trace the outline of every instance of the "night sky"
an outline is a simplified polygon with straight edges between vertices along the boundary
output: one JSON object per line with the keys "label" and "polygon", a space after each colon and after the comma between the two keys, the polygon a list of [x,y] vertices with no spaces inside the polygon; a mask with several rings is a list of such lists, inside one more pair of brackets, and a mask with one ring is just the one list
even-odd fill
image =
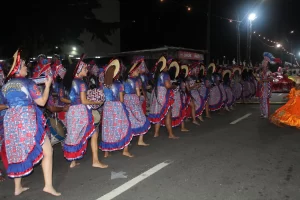
{"label": "night sky", "polygon": [[[208,0],[165,0],[161,2],[158,0],[144,0],[142,1],[134,0],[121,1],[121,20],[124,28],[121,29],[121,47],[123,51],[160,47],[164,45],[173,46],[178,46],[197,49],[206,49],[206,22],[207,4]],[[256,12],[257,18],[253,23],[253,30],[262,34],[272,40],[279,41],[287,50],[291,51],[290,43],[292,43],[295,53],[300,51],[299,45],[300,31],[300,26],[298,20],[300,16],[298,9],[300,5],[294,0],[212,0],[211,37],[211,49],[212,59],[221,61],[224,56],[231,61],[236,57],[237,32],[236,27],[237,23],[219,18],[223,17],[235,20],[239,16],[241,21],[249,12]],[[285,60],[290,58],[276,48],[271,48],[266,45],[275,45],[263,40],[262,42],[255,37],[252,38],[252,62],[262,61],[262,52],[267,51],[273,53],[275,57],[279,57]],[[244,61],[246,54],[247,16],[241,25],[241,56]],[[191,7],[191,12],[187,11],[186,5]],[[290,33],[291,29],[296,32],[292,35]]]}
{"label": "night sky", "polygon": [[[207,4],[209,0],[163,0],[163,3],[159,0],[120,0],[121,8],[121,12],[120,16],[121,22],[121,50],[126,51],[162,47],[163,45],[198,49],[206,49]],[[262,34],[272,40],[279,41],[287,50],[291,51],[291,43],[297,56],[300,51],[300,25],[299,21],[300,17],[299,11],[300,5],[297,0],[212,0],[211,37],[211,58],[215,60],[219,59],[221,63],[224,55],[231,62],[236,56],[237,35],[236,28],[237,22],[230,23],[228,19],[221,19],[220,17],[236,20],[239,16],[240,20],[244,19],[241,25],[241,54],[242,60],[246,59],[246,45],[247,13],[254,12],[257,14],[257,18],[253,23],[253,30]],[[1,18],[3,26],[0,41],[0,47],[8,43],[10,48],[0,50],[1,55],[12,55],[14,50],[18,47],[18,35],[25,37],[32,35],[38,30],[42,30],[46,31],[52,35],[53,30],[58,31],[58,33],[65,24],[71,25],[79,30],[83,30],[85,27],[77,12],[54,15],[50,14],[40,15],[44,13],[52,13],[58,4],[49,4],[44,2],[36,1],[36,6],[32,7],[34,3],[26,6],[31,6],[31,14],[25,7],[25,2],[16,10],[13,15]],[[279,57],[285,60],[291,60],[287,55],[278,49],[268,47],[268,45],[275,45],[263,40],[261,41],[254,37],[252,38],[252,62],[261,61],[263,52],[266,51],[273,53],[275,57]],[[55,24],[46,24],[52,18],[55,20]],[[74,29],[68,31],[76,36]],[[26,18],[21,23],[17,24],[18,20]],[[191,11],[187,10],[186,6],[191,6]],[[295,34],[290,34],[291,29],[295,31]],[[42,8],[44,9],[36,9],[35,7]],[[267,45],[263,44],[264,41]]]}

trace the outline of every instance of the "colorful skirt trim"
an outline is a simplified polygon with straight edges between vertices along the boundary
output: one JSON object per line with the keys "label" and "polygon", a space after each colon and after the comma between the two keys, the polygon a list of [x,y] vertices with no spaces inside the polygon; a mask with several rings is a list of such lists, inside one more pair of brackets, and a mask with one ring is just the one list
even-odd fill
{"label": "colorful skirt trim", "polygon": [[8,109],[4,118],[5,145],[5,149],[8,163],[7,172],[8,177],[13,178],[17,178],[25,176],[30,174],[33,170],[34,165],[38,164],[42,160],[43,156],[43,151],[42,147],[46,134],[45,129],[45,125],[46,121],[40,109],[33,105],[29,105],[31,106],[26,106],[10,108]]}
{"label": "colorful skirt trim", "polygon": [[151,127],[150,121],[148,120],[143,111],[140,102],[139,97],[135,94],[125,94],[124,99],[124,103],[129,114],[129,119],[131,124],[132,134],[135,136],[143,135],[146,134]]}
{"label": "colorful skirt trim", "polygon": [[86,152],[88,139],[93,135],[95,131],[94,122],[91,110],[89,110],[86,106],[82,104],[78,104],[80,105],[74,105],[70,106],[69,110],[68,110],[66,118],[67,118],[67,135],[65,139],[64,144],[63,150],[64,152],[64,157],[69,161],[77,160],[82,158]]}
{"label": "colorful skirt trim", "polygon": [[157,90],[157,97],[156,96],[155,88],[152,92],[151,99],[150,113],[148,117],[149,121],[154,124],[159,123],[163,120],[174,102],[174,94],[173,90],[169,89],[167,89],[164,87],[158,87]]}
{"label": "colorful skirt trim", "polygon": [[102,140],[99,146],[99,148],[103,151],[114,151],[123,149],[130,144],[131,141],[133,136],[130,122],[129,117],[129,113],[126,108],[124,104],[119,101],[106,101],[104,104],[103,110],[102,131]]}
{"label": "colorful skirt trim", "polygon": [[209,103],[209,107],[210,111],[216,111],[220,109],[221,107],[222,109],[223,104],[223,100],[222,93],[219,87],[218,86],[214,86],[211,90],[210,92]]}

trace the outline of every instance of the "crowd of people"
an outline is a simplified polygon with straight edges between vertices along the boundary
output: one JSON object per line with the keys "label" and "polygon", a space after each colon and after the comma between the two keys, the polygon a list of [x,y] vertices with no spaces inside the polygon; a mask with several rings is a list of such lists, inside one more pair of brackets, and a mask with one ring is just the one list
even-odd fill
{"label": "crowd of people", "polygon": [[[194,62],[188,65],[182,64],[177,60],[163,56],[157,61],[154,67],[148,68],[143,57],[138,57],[133,60],[131,66],[125,67],[120,59],[113,59],[106,66],[99,68],[94,61],[85,64],[84,54],[76,63],[71,61],[64,67],[59,55],[54,55],[50,60],[44,55],[37,56],[37,64],[34,68],[32,78],[26,78],[28,70],[25,61],[21,59],[21,52],[19,49],[14,55],[13,59],[1,64],[2,91],[0,101],[1,116],[0,121],[0,135],[1,155],[7,176],[14,179],[16,196],[29,189],[22,186],[21,178],[31,173],[34,166],[41,161],[45,182],[44,191],[55,196],[62,194],[55,190],[52,184],[52,167],[53,157],[51,141],[52,134],[46,118],[54,116],[66,126],[67,133],[61,142],[63,146],[63,154],[66,160],[70,162],[70,168],[77,167],[79,161],[85,154],[87,148],[88,140],[91,139],[92,159],[92,167],[107,168],[108,166],[99,160],[98,149],[104,151],[104,157],[108,157],[110,152],[121,150],[124,156],[133,157],[128,147],[134,136],[138,137],[137,145],[148,146],[143,137],[154,123],[154,137],[159,137],[161,126],[165,126],[170,139],[178,139],[178,135],[174,135],[173,128],[179,126],[182,132],[189,132],[188,128],[185,124],[186,119],[190,119],[195,126],[199,126],[204,120],[204,116],[211,119],[210,112],[217,111],[223,114],[234,109],[235,102],[240,101],[246,102],[257,95],[261,98],[262,118],[268,118],[268,101],[270,93],[270,85],[265,68],[259,69],[260,76],[256,76],[254,69],[238,66],[227,67],[217,66],[213,63],[206,67],[200,62]],[[256,78],[261,76],[261,82]]]}

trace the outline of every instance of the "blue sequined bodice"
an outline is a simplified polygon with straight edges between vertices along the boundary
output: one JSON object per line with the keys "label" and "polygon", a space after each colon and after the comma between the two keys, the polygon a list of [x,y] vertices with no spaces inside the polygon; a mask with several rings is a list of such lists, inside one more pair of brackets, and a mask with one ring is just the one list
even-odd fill
{"label": "blue sequined bodice", "polygon": [[125,83],[124,81],[124,90],[125,94],[136,94],[136,87],[138,80],[138,78],[136,77],[130,77],[130,79],[129,77]]}
{"label": "blue sequined bodice", "polygon": [[120,101],[120,92],[123,92],[123,86],[121,82],[119,81],[115,81],[112,85],[108,87],[106,86],[104,86],[104,93],[106,101]]}
{"label": "blue sequined bodice", "polygon": [[11,79],[8,83],[4,85],[2,89],[3,95],[9,107],[26,106],[30,105],[34,105],[34,99],[41,97],[41,94],[36,84],[31,80],[24,78],[13,78],[15,79]]}
{"label": "blue sequined bodice", "polygon": [[81,79],[75,78],[72,83],[72,86],[69,94],[69,98],[71,102],[71,105],[77,105],[82,103],[81,100],[81,98],[80,93],[82,92],[86,92],[86,87],[87,89],[85,82]]}

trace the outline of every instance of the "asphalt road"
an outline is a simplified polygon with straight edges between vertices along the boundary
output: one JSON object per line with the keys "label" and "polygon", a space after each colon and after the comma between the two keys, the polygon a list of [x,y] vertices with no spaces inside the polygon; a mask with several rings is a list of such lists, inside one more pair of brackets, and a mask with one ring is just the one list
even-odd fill
{"label": "asphalt road", "polygon": [[[13,180],[8,180],[0,184],[0,199],[45,200],[55,199],[78,200],[102,200],[111,198],[100,198],[109,193],[114,196],[116,200],[244,200],[300,200],[300,131],[289,127],[279,128],[271,124],[267,120],[259,118],[258,104],[239,104],[235,111],[222,115],[214,114],[212,119],[208,119],[198,128],[189,122],[186,127],[190,129],[190,134],[182,134],[177,127],[175,133],[180,136],[180,140],[171,140],[167,138],[166,129],[162,129],[160,138],[154,138],[151,130],[145,140],[152,146],[142,148],[135,145],[136,141],[132,142],[131,151],[136,157],[131,159],[123,157],[119,151],[103,161],[109,165],[109,169],[95,169],[91,167],[91,151],[87,152],[79,167],[71,170],[68,162],[64,160],[60,146],[55,146],[54,165],[54,186],[64,194],[60,197],[56,198],[42,192],[43,182],[41,167],[36,167],[33,174],[23,180],[24,185],[31,188],[19,197],[13,197]],[[127,178],[111,180],[111,172],[126,172]],[[248,117],[234,124],[229,124],[246,115]],[[132,185],[133,181],[139,182],[131,188],[127,189],[126,186]],[[162,168],[162,163],[168,163]],[[125,186],[118,187],[126,182]],[[273,110],[279,106],[273,106]]]}

